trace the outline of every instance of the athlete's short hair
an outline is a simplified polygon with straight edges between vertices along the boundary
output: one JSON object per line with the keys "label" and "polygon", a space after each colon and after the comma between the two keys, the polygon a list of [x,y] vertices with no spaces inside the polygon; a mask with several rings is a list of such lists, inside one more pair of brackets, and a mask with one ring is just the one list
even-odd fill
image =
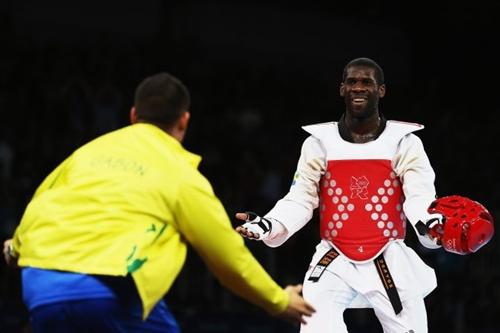
{"label": "athlete's short hair", "polygon": [[359,58],[357,58],[352,60],[344,67],[342,80],[345,81],[347,74],[347,70],[352,67],[367,67],[373,69],[375,72],[375,78],[377,82],[378,86],[384,84],[384,73],[381,67],[373,60],[369,58],[363,57]]}
{"label": "athlete's short hair", "polygon": [[180,117],[183,111],[187,111],[190,106],[190,98],[189,91],[179,79],[168,73],[163,72],[145,78],[137,87],[135,93],[134,101],[137,117],[138,119],[148,122],[159,123],[168,127],[174,125],[175,121]]}

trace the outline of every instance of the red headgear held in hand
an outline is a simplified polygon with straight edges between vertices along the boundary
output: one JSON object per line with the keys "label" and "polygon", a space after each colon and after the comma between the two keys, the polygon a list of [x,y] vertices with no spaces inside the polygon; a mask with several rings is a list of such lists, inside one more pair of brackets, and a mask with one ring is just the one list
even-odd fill
{"label": "red headgear held in hand", "polygon": [[488,243],[491,239],[494,233],[493,217],[484,206],[477,202],[468,198],[456,195],[452,195],[436,199],[428,209],[429,213],[438,213],[444,215],[444,227],[441,239],[441,244],[446,251],[463,255],[475,252]]}

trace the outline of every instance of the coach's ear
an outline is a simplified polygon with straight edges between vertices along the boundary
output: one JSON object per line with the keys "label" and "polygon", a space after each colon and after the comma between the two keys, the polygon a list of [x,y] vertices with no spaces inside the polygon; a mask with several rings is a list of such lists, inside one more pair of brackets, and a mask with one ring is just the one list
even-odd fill
{"label": "coach's ear", "polygon": [[190,112],[188,111],[183,111],[177,123],[177,125],[178,129],[185,132],[187,130],[190,118]]}
{"label": "coach's ear", "polygon": [[132,107],[130,111],[130,123],[133,124],[137,123],[137,115],[136,111],[135,106],[132,106]]}
{"label": "coach's ear", "polygon": [[178,139],[178,141],[182,142],[185,136],[188,126],[190,118],[190,112],[188,111],[183,111],[181,115],[178,119],[174,126],[167,132],[176,138]]}

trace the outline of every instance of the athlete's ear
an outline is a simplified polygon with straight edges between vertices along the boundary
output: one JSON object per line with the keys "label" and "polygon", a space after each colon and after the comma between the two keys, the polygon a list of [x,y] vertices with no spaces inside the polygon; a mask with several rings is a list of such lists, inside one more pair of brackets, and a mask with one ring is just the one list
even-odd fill
{"label": "athlete's ear", "polygon": [[341,98],[342,97],[344,97],[345,93],[345,88],[344,83],[341,83],[340,86],[339,90]]}
{"label": "athlete's ear", "polygon": [[132,106],[131,110],[130,111],[130,123],[133,124],[137,123],[137,113],[135,107],[136,106]]}
{"label": "athlete's ear", "polygon": [[384,97],[386,92],[386,88],[385,84],[383,84],[378,87],[378,89],[379,97],[382,98]]}

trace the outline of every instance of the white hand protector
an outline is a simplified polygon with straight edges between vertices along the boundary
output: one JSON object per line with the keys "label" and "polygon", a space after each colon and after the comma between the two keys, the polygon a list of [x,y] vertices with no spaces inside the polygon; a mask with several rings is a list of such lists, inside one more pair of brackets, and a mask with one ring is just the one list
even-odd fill
{"label": "white hand protector", "polygon": [[272,228],[272,222],[267,219],[260,216],[253,212],[245,212],[247,215],[247,222],[242,225],[243,228],[245,228],[255,234],[258,234],[259,236],[258,240],[264,240],[268,238],[271,232]]}
{"label": "white hand protector", "polygon": [[418,232],[419,240],[423,246],[431,249],[435,249],[441,247],[441,239],[444,231],[444,227],[443,225],[444,219],[443,215],[439,214],[431,214],[429,220],[428,218],[425,222],[419,221],[415,226]]}

